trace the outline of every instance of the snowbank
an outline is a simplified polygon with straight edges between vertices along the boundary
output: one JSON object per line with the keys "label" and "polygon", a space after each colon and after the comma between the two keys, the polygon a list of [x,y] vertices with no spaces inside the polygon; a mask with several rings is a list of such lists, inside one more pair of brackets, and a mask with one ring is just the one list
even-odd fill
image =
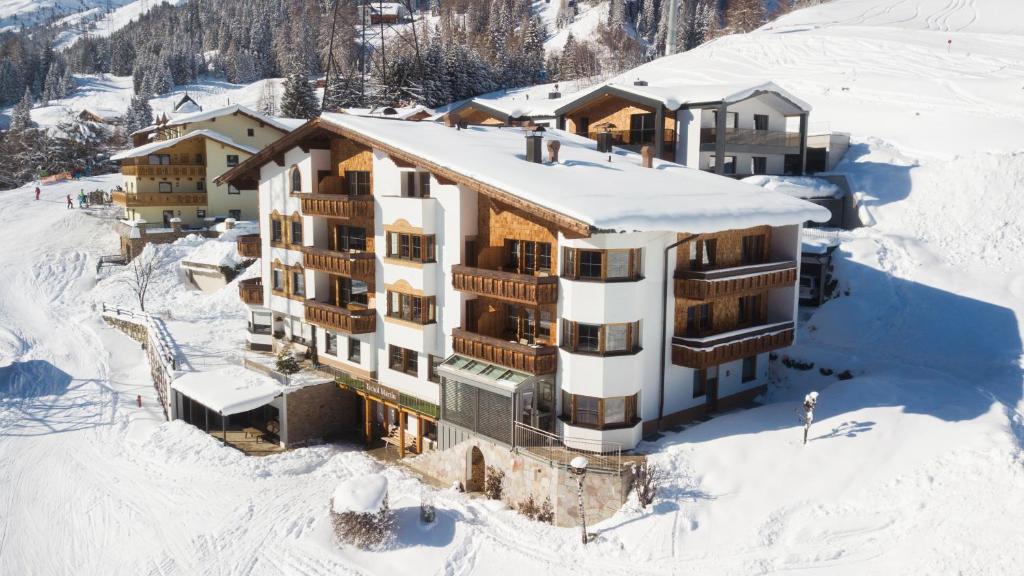
{"label": "snowbank", "polygon": [[194,249],[183,261],[189,263],[204,264],[212,266],[234,268],[241,264],[241,259],[238,254],[237,245],[235,242],[218,239],[205,242]]}
{"label": "snowbank", "polygon": [[332,496],[332,509],[336,514],[353,513],[363,514],[376,513],[380,511],[387,497],[388,479],[382,474],[371,474],[366,476],[352,478],[338,485]]}
{"label": "snowbank", "polygon": [[771,176],[761,175],[744,178],[740,181],[790,196],[803,199],[822,198],[838,198],[842,196],[842,190],[836,185],[823,179],[809,176]]}

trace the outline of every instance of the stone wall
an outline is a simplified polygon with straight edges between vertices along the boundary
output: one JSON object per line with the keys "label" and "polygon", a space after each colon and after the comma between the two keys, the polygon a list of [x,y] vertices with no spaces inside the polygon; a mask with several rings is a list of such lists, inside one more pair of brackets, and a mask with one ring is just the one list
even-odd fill
{"label": "stone wall", "polygon": [[[514,510],[531,495],[539,506],[547,496],[555,509],[555,524],[559,526],[573,526],[577,524],[577,485],[574,477],[566,470],[475,436],[447,450],[431,452],[404,461],[411,467],[448,485],[458,482],[463,487],[474,485],[471,475],[473,449],[479,450],[483,457],[485,467],[494,467],[505,472],[502,501]],[[594,523],[612,516],[624,504],[632,479],[631,473],[618,474],[588,474],[584,483],[584,500],[588,523]]]}
{"label": "stone wall", "polygon": [[288,447],[317,442],[336,437],[357,426],[357,417],[359,413],[357,403],[358,397],[352,394],[347,394],[332,381],[301,388],[288,394],[286,399],[287,413],[287,433]]}

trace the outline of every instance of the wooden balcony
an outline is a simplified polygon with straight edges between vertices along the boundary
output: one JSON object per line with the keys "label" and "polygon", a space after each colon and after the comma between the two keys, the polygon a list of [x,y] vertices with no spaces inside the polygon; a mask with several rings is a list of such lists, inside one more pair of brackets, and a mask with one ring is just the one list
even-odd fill
{"label": "wooden balcony", "polygon": [[304,256],[303,261],[304,266],[315,270],[361,280],[371,283],[375,277],[375,255],[371,252],[339,252],[313,247],[303,246],[302,251]]}
{"label": "wooden balcony", "polygon": [[452,267],[453,287],[457,290],[532,306],[558,303],[558,276],[535,276],[457,265]]}
{"label": "wooden balcony", "polygon": [[672,341],[672,364],[697,369],[703,369],[792,345],[794,337],[794,323],[789,321],[769,324],[765,324],[701,338],[674,337]]}
{"label": "wooden balcony", "polygon": [[254,278],[250,279],[239,281],[239,292],[240,298],[245,304],[253,306],[262,306],[264,301],[264,295],[263,286],[261,278]]}
{"label": "wooden balcony", "polygon": [[797,278],[797,267],[794,261],[785,261],[760,264],[748,265],[706,271],[680,270],[676,272],[674,292],[676,297],[694,300],[706,300],[725,297],[729,297],[758,292],[776,288],[795,285]]}
{"label": "wooden balcony", "polygon": [[305,303],[305,321],[325,328],[351,334],[373,333],[376,329],[376,313],[375,309],[357,310],[352,310],[313,300],[307,299]]}
{"label": "wooden balcony", "polygon": [[239,255],[244,258],[261,258],[261,238],[259,234],[247,234],[238,236],[236,242]]}
{"label": "wooden balcony", "polygon": [[126,165],[122,164],[121,171],[124,176],[153,177],[159,177],[163,178],[172,177],[178,178],[183,177],[204,179],[206,174],[205,165]]}
{"label": "wooden balcony", "polygon": [[112,202],[117,205],[125,207],[170,206],[207,206],[207,196],[205,192],[174,193],[161,193],[157,192],[141,193],[131,193],[123,191],[114,191],[112,195]]}
{"label": "wooden balcony", "polygon": [[351,196],[336,194],[301,194],[301,207],[304,215],[349,219],[374,219],[374,205],[372,196]]}
{"label": "wooden balcony", "polygon": [[513,369],[536,375],[555,373],[557,366],[557,346],[531,346],[486,336],[457,328],[452,330],[453,348],[455,353],[480,359]]}

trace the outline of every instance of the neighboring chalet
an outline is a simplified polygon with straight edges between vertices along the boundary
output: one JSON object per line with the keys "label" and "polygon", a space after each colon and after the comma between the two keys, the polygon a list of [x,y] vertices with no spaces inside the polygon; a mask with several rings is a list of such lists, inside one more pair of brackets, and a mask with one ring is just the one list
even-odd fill
{"label": "neighboring chalet", "polygon": [[[130,259],[148,242],[169,242],[188,232],[201,232],[212,224],[230,218],[255,221],[258,216],[258,201],[255,192],[246,193],[234,187],[216,184],[212,178],[239,164],[286,133],[299,122],[268,117],[238,105],[213,110],[176,114],[131,135],[136,147],[113,156],[121,165],[123,180],[121,190],[113,192],[113,202],[123,209],[122,254]],[[190,100],[179,103],[178,109],[191,109]]]}
{"label": "neighboring chalet", "polygon": [[250,307],[249,344],[252,349],[313,348],[323,369],[335,373],[338,393],[356,402],[334,416],[371,444],[387,438],[401,454],[427,453],[413,463],[446,482],[459,481],[468,491],[481,489],[485,463],[505,470],[507,501],[551,495],[559,525],[570,522],[575,509],[574,487],[564,468],[574,450],[590,454],[593,480],[615,495],[596,515],[606,518],[629,489],[620,453],[634,449],[645,435],[745,404],[766,389],[769,352],[791,345],[794,339],[802,221],[828,219],[828,211],[810,203],[728,179],[626,151],[599,152],[592,141],[565,131],[473,126],[461,130],[434,122],[412,122],[326,113],[270,145],[217,179],[217,184],[259,190],[262,276],[242,287],[242,298]]}

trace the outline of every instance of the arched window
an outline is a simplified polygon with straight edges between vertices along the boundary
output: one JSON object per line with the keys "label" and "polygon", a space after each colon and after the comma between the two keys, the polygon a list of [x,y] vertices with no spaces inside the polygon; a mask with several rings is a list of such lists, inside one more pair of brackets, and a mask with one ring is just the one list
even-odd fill
{"label": "arched window", "polygon": [[302,192],[302,177],[300,172],[297,166],[292,168],[291,175],[291,193],[298,193]]}

